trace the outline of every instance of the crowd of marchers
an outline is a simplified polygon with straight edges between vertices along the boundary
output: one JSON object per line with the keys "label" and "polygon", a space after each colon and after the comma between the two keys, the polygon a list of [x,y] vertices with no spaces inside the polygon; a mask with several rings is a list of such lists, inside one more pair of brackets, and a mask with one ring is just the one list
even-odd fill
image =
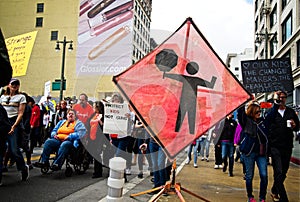
{"label": "crowd of marchers", "polygon": [[[149,172],[152,177],[153,188],[162,187],[170,178],[172,164],[166,156],[161,146],[151,137],[142,123],[129,106],[128,111],[124,115],[128,121],[128,132],[124,134],[114,134],[104,133],[105,103],[125,104],[121,94],[116,93],[108,100],[90,101],[85,93],[80,94],[77,101],[62,100],[58,103],[53,102],[50,95],[42,97],[38,103],[33,98],[20,90],[20,80],[12,78],[7,87],[0,94],[0,187],[5,181],[3,175],[11,165],[16,164],[17,170],[21,172],[21,180],[26,181],[29,176],[29,170],[35,167],[55,171],[61,170],[71,152],[84,148],[83,159],[88,165],[94,163],[92,179],[103,177],[103,168],[109,166],[109,160],[114,157],[121,157],[126,160],[126,168],[124,172],[124,177],[131,174],[131,166],[137,164],[139,172],[137,176],[143,178],[143,173]],[[260,178],[259,201],[266,201],[268,182],[267,164],[272,164],[274,181],[271,190],[271,200],[286,202],[288,198],[284,183],[288,170],[293,147],[294,134],[299,134],[299,119],[297,113],[286,105],[287,92],[282,91],[274,92],[273,107],[263,111],[259,102],[253,100],[237,109],[237,121],[231,113],[205,134],[195,140],[188,148],[188,156],[185,164],[191,163],[193,153],[194,168],[198,167],[197,160],[199,154],[202,161],[209,161],[209,146],[214,143],[215,157],[215,169],[221,168],[223,172],[227,172],[230,177],[234,176],[234,164],[239,158],[242,163],[247,196],[249,202],[254,202],[253,187],[253,181],[255,162],[258,168]],[[31,163],[31,157],[35,147],[44,147],[38,162]],[[148,165],[148,171],[144,170],[145,160]],[[51,159],[51,154],[55,154],[55,159]],[[150,193],[156,193],[158,190]]]}

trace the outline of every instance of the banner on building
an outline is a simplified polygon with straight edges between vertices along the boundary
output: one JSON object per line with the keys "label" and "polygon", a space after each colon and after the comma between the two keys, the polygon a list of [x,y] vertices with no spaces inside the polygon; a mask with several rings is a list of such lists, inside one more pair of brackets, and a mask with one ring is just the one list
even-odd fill
{"label": "banner on building", "polygon": [[128,116],[129,110],[128,103],[121,104],[115,103],[105,103],[104,106],[105,104],[104,110],[105,110],[104,114],[104,119],[103,132],[109,134],[111,134],[128,135],[128,131],[130,131],[128,127],[129,126],[128,122],[129,120]]}
{"label": "banner on building", "polygon": [[26,75],[26,70],[27,72],[28,65],[37,33],[37,31],[33,31],[28,33],[12,37],[5,39],[6,44],[10,60],[11,65],[13,69],[13,77],[22,76]]}
{"label": "banner on building", "polygon": [[159,46],[141,60],[122,73],[113,77],[113,80],[126,98],[151,135],[163,148],[168,157],[172,160],[182,150],[228,114],[232,112],[239,106],[249,100],[251,96],[226,67],[194,23],[191,18],[188,18],[175,33],[174,33]]}
{"label": "banner on building", "polygon": [[241,61],[242,72],[243,84],[248,91],[252,93],[261,93],[274,92],[279,90],[286,91],[292,91],[294,88],[294,84],[293,79],[290,58],[279,58],[277,59],[253,60],[245,61]]}
{"label": "banner on building", "polygon": [[116,75],[129,67],[133,61],[131,59],[132,55],[132,44],[133,8],[134,0],[104,0],[106,1],[98,0],[81,0],[80,3],[79,22],[78,31],[77,64],[77,71],[78,75]]}

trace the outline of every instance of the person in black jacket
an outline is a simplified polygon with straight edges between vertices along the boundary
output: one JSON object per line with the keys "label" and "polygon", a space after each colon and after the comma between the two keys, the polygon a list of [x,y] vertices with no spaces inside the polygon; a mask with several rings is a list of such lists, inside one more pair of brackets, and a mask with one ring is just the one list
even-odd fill
{"label": "person in black jacket", "polygon": [[228,164],[227,158],[228,160],[229,158],[229,171],[228,176],[233,177],[234,154],[234,136],[237,125],[237,123],[233,118],[233,114],[229,114],[225,119],[223,129],[221,133],[220,139],[222,151],[222,160],[224,165],[223,166],[223,172],[226,172]]}
{"label": "person in black jacket", "polygon": [[2,184],[2,176],[3,158],[4,154],[6,150],[6,147],[7,135],[11,128],[11,125],[9,121],[7,113],[3,106],[0,103],[0,187]]}
{"label": "person in black jacket", "polygon": [[246,187],[248,199],[248,202],[255,202],[253,191],[253,185],[254,167],[256,162],[259,172],[260,179],[259,200],[261,202],[265,202],[266,198],[267,188],[268,183],[267,162],[267,148],[268,142],[264,120],[261,116],[261,108],[259,103],[255,101],[251,101],[246,110],[242,107],[238,109],[238,120],[242,128],[240,150],[244,164],[246,173],[245,174]]}
{"label": "person in black jacket", "polygon": [[293,138],[294,136],[293,131],[299,131],[299,120],[294,110],[286,106],[287,93],[283,91],[279,91],[274,93],[274,104],[272,108],[266,117],[267,124],[269,131],[269,139],[270,151],[272,162],[274,182],[271,191],[271,196],[274,201],[281,201],[285,202],[289,200],[285,189],[284,183],[289,166],[292,152],[293,144]]}

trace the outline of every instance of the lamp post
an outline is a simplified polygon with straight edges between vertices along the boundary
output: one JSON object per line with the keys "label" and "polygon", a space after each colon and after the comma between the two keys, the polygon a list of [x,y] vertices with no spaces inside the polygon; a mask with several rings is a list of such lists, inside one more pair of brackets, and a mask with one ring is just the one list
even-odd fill
{"label": "lamp post", "polygon": [[[264,59],[268,59],[268,42],[273,36],[273,43],[276,44],[278,43],[277,38],[277,33],[272,33],[268,32],[267,20],[267,16],[269,13],[269,9],[266,4],[266,1],[264,1],[264,4],[262,10],[264,17],[265,21],[264,28],[265,26],[264,32],[260,33],[256,33],[255,45],[258,47],[261,43],[263,39],[264,41]],[[264,101],[267,101],[267,94],[265,91],[264,96]]]}
{"label": "lamp post", "polygon": [[56,43],[56,47],[55,49],[57,52],[60,51],[60,47],[59,45],[60,43],[63,44],[62,61],[61,71],[60,88],[60,101],[64,100],[63,99],[63,89],[64,79],[65,81],[64,76],[65,60],[65,53],[66,45],[69,43],[70,44],[68,50],[71,51],[73,50],[73,42],[72,40],[68,41],[66,40],[66,36],[64,36],[64,40],[62,41],[57,41]]}

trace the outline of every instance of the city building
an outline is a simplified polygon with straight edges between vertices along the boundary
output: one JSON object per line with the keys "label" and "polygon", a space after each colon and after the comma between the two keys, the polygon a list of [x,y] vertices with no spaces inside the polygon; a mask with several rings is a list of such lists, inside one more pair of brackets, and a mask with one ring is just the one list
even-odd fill
{"label": "city building", "polygon": [[[292,92],[288,92],[287,104],[299,110],[300,100],[300,24],[300,0],[254,0],[254,15],[255,31],[254,35],[255,41],[254,59],[262,59],[285,58],[290,58],[292,68],[292,72],[295,90]],[[269,93],[266,95],[262,94],[258,95],[258,99],[271,99],[273,94]]]}
{"label": "city building", "polygon": [[[59,89],[54,90],[52,85],[51,95],[55,98],[59,98],[61,93],[60,85],[62,80],[66,80],[66,88],[63,92],[63,97],[70,97],[77,96],[82,92],[86,92],[91,99],[99,99],[107,97],[117,89],[112,81],[113,74],[102,74],[95,72],[81,76],[78,70],[78,58],[83,56],[78,48],[86,46],[81,42],[93,37],[92,32],[98,35],[97,31],[108,29],[112,30],[112,26],[104,28],[100,26],[98,30],[92,23],[97,24],[100,20],[104,23],[109,21],[115,25],[122,24],[123,28],[124,38],[128,39],[126,43],[128,49],[130,53],[123,68],[127,68],[147,54],[150,49],[150,28],[152,5],[152,0],[111,0],[107,1],[102,5],[104,1],[98,0],[64,0],[63,4],[58,0],[49,1],[25,0],[1,0],[0,5],[0,23],[2,32],[5,38],[13,37],[34,31],[37,31],[37,35],[30,58],[27,70],[26,75],[18,77],[21,81],[21,89],[30,95],[38,97],[44,95],[45,83],[49,82],[58,84]],[[113,46],[106,41],[115,39],[116,34],[109,37],[101,42],[102,38],[98,36],[98,46],[104,44],[107,46],[104,51]],[[82,30],[81,24],[86,23],[88,17],[93,20],[88,22],[91,27],[84,35],[80,35]],[[103,6],[102,13],[93,8]],[[122,40],[122,38],[117,38],[114,43]],[[126,15],[127,11],[132,12],[132,15]],[[65,48],[67,50],[74,49],[70,52],[68,51],[64,52]],[[91,43],[90,39],[86,44]],[[87,39],[87,34],[91,33]],[[95,18],[96,13],[99,17]],[[132,6],[127,4],[131,2]],[[113,72],[116,74],[120,72]]]}
{"label": "city building", "polygon": [[235,53],[231,53],[227,54],[226,62],[225,63],[227,67],[238,80],[242,83],[242,76],[241,65],[241,61],[252,60],[253,60],[254,56],[253,53],[253,49],[251,48],[246,48],[243,52],[239,54]]}

